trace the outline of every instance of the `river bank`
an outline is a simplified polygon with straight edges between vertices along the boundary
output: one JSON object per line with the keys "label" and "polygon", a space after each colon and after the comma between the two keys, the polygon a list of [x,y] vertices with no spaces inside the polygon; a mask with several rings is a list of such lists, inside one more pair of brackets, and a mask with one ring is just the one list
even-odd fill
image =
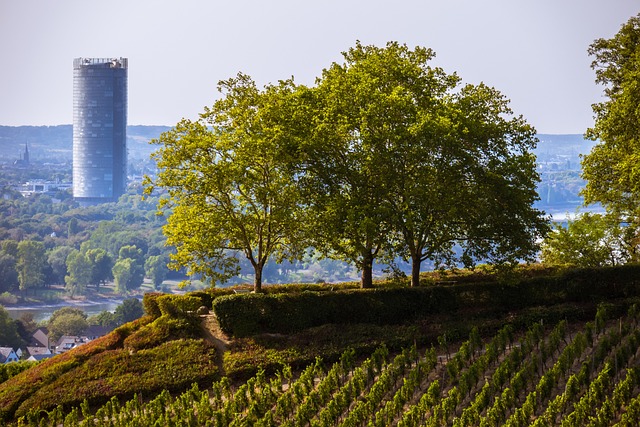
{"label": "river bank", "polygon": [[141,296],[135,295],[126,297],[117,295],[107,296],[96,295],[90,297],[73,299],[71,298],[63,298],[52,301],[46,302],[29,301],[2,305],[13,319],[19,319],[23,314],[30,313],[36,322],[47,321],[56,310],[65,307],[72,307],[81,309],[89,316],[96,315],[103,311],[114,312],[117,307],[122,304],[123,300],[129,298],[136,298],[141,299]]}

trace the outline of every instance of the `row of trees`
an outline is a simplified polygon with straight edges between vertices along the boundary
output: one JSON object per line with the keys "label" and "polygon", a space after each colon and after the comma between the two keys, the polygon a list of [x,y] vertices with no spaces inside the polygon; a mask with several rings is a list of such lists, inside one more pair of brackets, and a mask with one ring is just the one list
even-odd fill
{"label": "row of trees", "polygon": [[96,292],[101,285],[114,279],[117,293],[125,294],[142,286],[145,275],[151,279],[155,287],[159,289],[168,271],[166,267],[167,259],[163,254],[145,256],[142,250],[135,245],[124,245],[119,248],[117,258],[105,249],[93,246],[94,242],[90,240],[83,243],[79,250],[69,246],[57,246],[47,251],[44,243],[39,241],[25,240],[19,242],[12,240],[3,240],[0,245],[0,292],[14,292],[18,290],[25,292],[52,284],[64,283],[66,289],[70,295],[84,294],[88,286],[95,286]]}
{"label": "row of trees", "polygon": [[433,50],[390,42],[383,48],[358,44],[344,53],[344,62],[325,69],[313,88],[295,84],[292,79],[260,88],[244,73],[218,84],[223,96],[196,121],[184,120],[154,142],[161,146],[153,155],[160,169],[157,177],[146,177],[145,190],[149,195],[156,189],[167,189],[168,197],[161,199],[160,207],[168,216],[164,232],[176,252],[170,256],[174,265],[221,282],[238,273],[238,257],[245,256],[254,268],[255,290],[260,291],[263,269],[268,259],[297,259],[311,246],[325,256],[346,260],[362,270],[361,287],[371,287],[373,261],[389,261],[398,256],[412,262],[412,285],[418,285],[421,263],[429,259],[437,265],[472,264],[480,260],[504,265],[535,258],[538,239],[548,231],[547,219],[531,205],[537,200],[535,159],[531,152],[536,143],[535,131],[522,117],[514,116],[504,95],[486,85],[462,85],[459,76],[429,65]]}

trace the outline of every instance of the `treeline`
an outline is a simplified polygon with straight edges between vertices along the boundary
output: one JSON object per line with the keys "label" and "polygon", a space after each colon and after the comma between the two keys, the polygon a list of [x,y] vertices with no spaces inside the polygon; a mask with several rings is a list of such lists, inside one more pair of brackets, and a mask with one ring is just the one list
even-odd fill
{"label": "treeline", "polygon": [[165,239],[161,231],[164,220],[156,215],[156,199],[142,201],[140,195],[133,192],[122,197],[119,202],[84,208],[77,207],[70,196],[62,201],[55,201],[47,195],[35,195],[29,198],[24,198],[18,195],[0,200],[0,294],[5,303],[16,302],[14,296],[34,295],[35,291],[62,284],[70,295],[82,294],[91,289],[99,290],[100,286],[114,279],[119,292],[123,293],[139,288],[146,274],[159,287],[168,271],[166,266],[170,249],[164,246]]}
{"label": "treeline", "polygon": [[[53,197],[43,194],[25,198],[5,186],[5,197],[0,199],[0,304],[12,304],[24,297],[47,300],[50,289],[56,285],[63,285],[69,295],[75,296],[99,291],[106,282],[115,282],[118,292],[124,293],[138,289],[145,277],[151,281],[156,289],[166,289],[165,279],[185,280],[185,270],[172,271],[167,268],[172,248],[166,245],[166,239],[161,230],[167,218],[157,215],[158,196],[142,198],[139,189],[133,188],[117,202],[79,208],[68,191]],[[353,268],[346,263],[322,258],[316,254],[303,261],[282,261],[277,263],[271,258],[264,266],[264,280],[269,283],[279,283],[354,280]],[[240,258],[238,275],[231,283],[244,282],[254,272],[249,262]]]}

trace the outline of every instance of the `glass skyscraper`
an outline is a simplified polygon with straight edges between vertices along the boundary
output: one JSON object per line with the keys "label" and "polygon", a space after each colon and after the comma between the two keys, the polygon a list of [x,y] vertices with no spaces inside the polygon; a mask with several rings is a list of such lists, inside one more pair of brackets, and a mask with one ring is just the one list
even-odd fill
{"label": "glass skyscraper", "polygon": [[82,204],[93,204],[114,201],[125,192],[126,186],[127,155],[126,142],[127,110],[127,77],[128,63],[127,58],[75,58],[73,62],[73,197]]}

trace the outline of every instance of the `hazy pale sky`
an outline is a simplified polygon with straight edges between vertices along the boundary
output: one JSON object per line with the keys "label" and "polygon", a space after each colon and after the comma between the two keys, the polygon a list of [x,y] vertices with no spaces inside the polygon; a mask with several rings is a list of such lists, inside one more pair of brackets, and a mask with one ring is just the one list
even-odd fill
{"label": "hazy pale sky", "polygon": [[183,117],[194,119],[217,98],[216,83],[244,71],[261,85],[293,76],[298,83],[309,84],[334,61],[342,62],[341,53],[359,41],[384,47],[387,41],[430,47],[438,54],[432,64],[443,67],[449,73],[456,71],[466,83],[493,85],[511,100],[511,107],[541,133],[582,133],[593,123],[591,104],[602,100],[602,88],[596,85],[586,48],[597,38],[611,38],[629,18],[640,12],[640,0],[327,0],[313,2],[296,0],[241,0],[235,1],[195,0],[0,0],[0,125],[52,125],[72,123],[72,63],[74,57],[125,57],[129,58],[128,124],[174,125]]}

